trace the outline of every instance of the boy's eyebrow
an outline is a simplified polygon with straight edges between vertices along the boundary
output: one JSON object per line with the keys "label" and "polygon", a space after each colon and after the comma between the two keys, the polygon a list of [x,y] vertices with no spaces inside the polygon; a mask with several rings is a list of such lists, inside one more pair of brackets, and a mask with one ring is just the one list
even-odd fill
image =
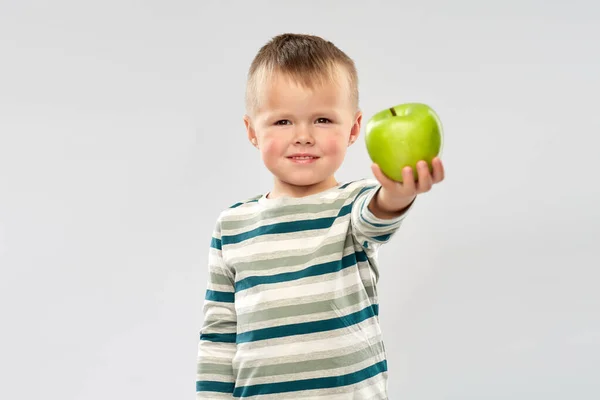
{"label": "boy's eyebrow", "polygon": [[267,123],[274,120],[287,119],[288,119],[292,118],[292,114],[288,112],[282,111],[271,111],[267,112],[260,113],[262,114],[258,119],[259,123]]}
{"label": "boy's eyebrow", "polygon": [[262,117],[266,120],[272,119],[277,117],[278,118],[288,117],[292,116],[292,113],[288,111],[282,110],[270,110],[272,111],[264,112]]}
{"label": "boy's eyebrow", "polygon": [[[273,110],[268,112],[264,112],[262,119],[266,120],[292,118],[296,115],[292,112],[283,109],[281,110]],[[326,116],[339,117],[340,113],[333,107],[328,109],[320,109],[309,114],[307,114],[310,118],[314,118],[322,116]]]}
{"label": "boy's eyebrow", "polygon": [[331,107],[331,108],[324,109],[320,109],[313,113],[312,114],[313,117],[326,116],[339,117],[341,113],[340,113],[339,109],[335,107]]}

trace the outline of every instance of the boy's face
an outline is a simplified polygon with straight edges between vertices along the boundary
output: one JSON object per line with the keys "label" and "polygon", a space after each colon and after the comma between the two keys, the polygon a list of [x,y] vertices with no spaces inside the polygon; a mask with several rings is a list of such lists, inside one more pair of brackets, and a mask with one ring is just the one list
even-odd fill
{"label": "boy's face", "polygon": [[276,197],[281,195],[302,196],[311,194],[333,187],[337,184],[334,174],[343,162],[348,146],[356,140],[359,134],[362,115],[355,108],[345,76],[340,72],[341,81],[328,83],[311,89],[304,87],[281,74],[275,74],[261,90],[261,98],[253,114],[244,118],[249,140],[260,150],[263,162],[275,177],[275,185],[269,197]]}

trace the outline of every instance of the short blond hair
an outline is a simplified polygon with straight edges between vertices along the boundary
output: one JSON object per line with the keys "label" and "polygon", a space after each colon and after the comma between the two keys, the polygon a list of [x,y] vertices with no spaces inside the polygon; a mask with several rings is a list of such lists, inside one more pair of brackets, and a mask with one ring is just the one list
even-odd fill
{"label": "short blond hair", "polygon": [[252,62],[248,72],[246,90],[246,109],[249,114],[258,106],[260,95],[260,90],[273,74],[282,73],[305,87],[313,88],[320,84],[333,81],[340,81],[340,73],[345,72],[353,106],[358,109],[358,77],[354,61],[345,53],[330,41],[315,35],[286,33],[274,37],[260,48]]}

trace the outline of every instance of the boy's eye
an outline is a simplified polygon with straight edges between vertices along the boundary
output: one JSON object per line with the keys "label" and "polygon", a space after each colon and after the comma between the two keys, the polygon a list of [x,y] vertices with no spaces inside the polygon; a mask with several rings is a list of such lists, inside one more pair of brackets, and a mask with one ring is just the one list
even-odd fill
{"label": "boy's eye", "polygon": [[275,122],[275,125],[287,125],[291,123],[289,120],[280,120]]}
{"label": "boy's eye", "polygon": [[317,123],[329,123],[332,121],[327,118],[322,117],[317,119]]}

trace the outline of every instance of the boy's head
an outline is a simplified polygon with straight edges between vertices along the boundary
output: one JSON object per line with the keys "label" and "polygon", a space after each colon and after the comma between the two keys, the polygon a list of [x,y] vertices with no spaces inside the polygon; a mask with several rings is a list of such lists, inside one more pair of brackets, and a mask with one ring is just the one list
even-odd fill
{"label": "boy's head", "polygon": [[260,150],[263,161],[275,178],[275,186],[270,195],[305,195],[332,187],[337,183],[333,175],[343,161],[347,147],[358,138],[362,116],[358,104],[358,82],[356,69],[352,60],[332,43],[317,36],[297,34],[284,34],[275,37],[263,46],[255,57],[249,70],[246,94],[246,114],[244,118],[249,140]]}

